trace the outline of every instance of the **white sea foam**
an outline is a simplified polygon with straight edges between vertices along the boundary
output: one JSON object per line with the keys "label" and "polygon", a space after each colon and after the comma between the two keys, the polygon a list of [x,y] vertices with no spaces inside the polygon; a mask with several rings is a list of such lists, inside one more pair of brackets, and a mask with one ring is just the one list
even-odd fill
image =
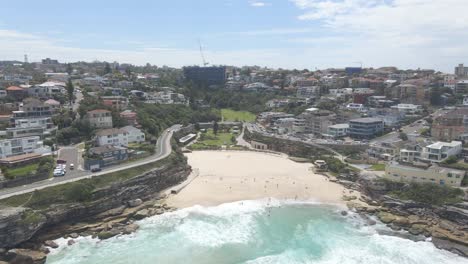
{"label": "white sea foam", "polygon": [[380,228],[388,229],[383,225],[366,226],[365,221],[357,214],[350,212],[347,217],[340,216],[340,207],[321,204],[313,201],[287,201],[272,199],[253,200],[224,204],[214,207],[196,206],[152,217],[139,221],[141,228],[132,235],[120,236],[102,241],[88,237],[75,239],[76,245],[67,246],[67,239],[56,240],[60,247],[52,251],[47,263],[71,264],[84,263],[88,264],[107,263],[117,264],[124,263],[169,263],[173,264],[184,263],[217,263],[293,263],[342,264],[372,263],[387,264],[393,263],[412,264],[459,264],[468,263],[466,259],[436,248],[433,244],[427,241],[416,242],[398,237],[378,234]]}

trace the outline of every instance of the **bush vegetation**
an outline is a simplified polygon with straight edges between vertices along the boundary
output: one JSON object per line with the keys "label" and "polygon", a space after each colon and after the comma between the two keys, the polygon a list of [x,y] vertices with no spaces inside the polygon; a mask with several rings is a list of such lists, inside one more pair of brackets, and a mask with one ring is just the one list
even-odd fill
{"label": "bush vegetation", "polygon": [[402,188],[399,188],[394,190],[389,193],[390,195],[400,199],[407,200],[434,205],[454,204],[462,201],[463,191],[460,189],[447,186],[442,186],[430,183],[412,183]]}

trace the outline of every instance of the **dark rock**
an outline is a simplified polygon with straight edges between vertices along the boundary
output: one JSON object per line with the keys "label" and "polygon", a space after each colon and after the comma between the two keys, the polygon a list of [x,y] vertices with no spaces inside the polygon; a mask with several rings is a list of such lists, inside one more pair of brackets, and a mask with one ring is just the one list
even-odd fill
{"label": "dark rock", "polygon": [[468,257],[468,246],[459,243],[455,243],[449,240],[448,240],[433,236],[432,241],[437,248],[447,250],[459,255],[466,257]]}
{"label": "dark rock", "polygon": [[348,212],[346,211],[341,211],[341,215],[343,216],[347,216],[348,214]]}
{"label": "dark rock", "polygon": [[59,247],[59,245],[55,242],[51,240],[46,240],[45,242],[44,240],[44,245],[48,247],[54,248],[54,249]]}
{"label": "dark rock", "polygon": [[76,243],[75,240],[72,239],[67,241],[67,245],[70,246]]}
{"label": "dark rock", "polygon": [[78,238],[80,236],[76,233],[72,233],[68,236],[74,239]]}
{"label": "dark rock", "polygon": [[136,207],[142,204],[144,202],[140,199],[136,199],[128,201],[128,206],[131,207]]}
{"label": "dark rock", "polygon": [[139,220],[143,219],[149,216],[150,214],[149,215],[149,210],[147,209],[143,209],[139,211],[134,214],[133,217],[134,219]]}
{"label": "dark rock", "polygon": [[126,235],[133,233],[137,231],[139,227],[137,224],[130,224],[126,226],[125,226],[123,230],[123,234],[127,234]]}
{"label": "dark rock", "polygon": [[[14,249],[7,252],[10,254],[14,255],[14,257],[10,263],[29,263],[40,264],[45,263],[46,259],[46,254],[43,252],[26,249]],[[20,261],[26,261],[24,262],[18,262]]]}
{"label": "dark rock", "polygon": [[369,218],[368,223],[370,226],[376,225],[377,222],[375,220],[370,219]]}
{"label": "dark rock", "polygon": [[108,231],[103,231],[97,234],[97,237],[101,240],[103,240],[111,238],[118,235],[119,233],[120,235],[120,232],[116,230],[112,230]]}

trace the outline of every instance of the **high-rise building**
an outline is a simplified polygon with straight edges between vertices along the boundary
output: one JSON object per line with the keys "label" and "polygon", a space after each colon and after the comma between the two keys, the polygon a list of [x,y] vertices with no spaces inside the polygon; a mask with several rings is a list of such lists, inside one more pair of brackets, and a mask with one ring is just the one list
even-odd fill
{"label": "high-rise building", "polygon": [[191,67],[183,67],[184,76],[186,80],[191,81],[197,84],[206,85],[208,86],[213,85],[224,85],[226,81],[226,67],[219,67],[215,66],[209,67],[189,66]]}
{"label": "high-rise building", "polygon": [[455,68],[455,75],[457,75],[457,77],[468,77],[468,67],[464,67],[464,64],[460,64],[456,67]]}

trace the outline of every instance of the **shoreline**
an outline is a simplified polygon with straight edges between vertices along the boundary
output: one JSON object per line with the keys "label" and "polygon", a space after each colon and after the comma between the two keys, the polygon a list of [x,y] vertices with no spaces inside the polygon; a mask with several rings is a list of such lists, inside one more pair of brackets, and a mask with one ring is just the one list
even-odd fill
{"label": "shoreline", "polygon": [[206,206],[215,206],[220,204],[246,200],[256,200],[266,198],[273,198],[283,200],[311,201],[313,202],[335,204],[346,206],[346,201],[342,196],[354,196],[357,201],[360,197],[360,193],[354,190],[350,190],[339,184],[329,181],[328,177],[312,172],[310,163],[300,163],[289,159],[287,155],[283,154],[243,151],[208,151],[198,151],[185,154],[192,169],[198,171],[199,175],[174,194],[170,194],[165,200],[170,207],[183,208],[197,205]]}

